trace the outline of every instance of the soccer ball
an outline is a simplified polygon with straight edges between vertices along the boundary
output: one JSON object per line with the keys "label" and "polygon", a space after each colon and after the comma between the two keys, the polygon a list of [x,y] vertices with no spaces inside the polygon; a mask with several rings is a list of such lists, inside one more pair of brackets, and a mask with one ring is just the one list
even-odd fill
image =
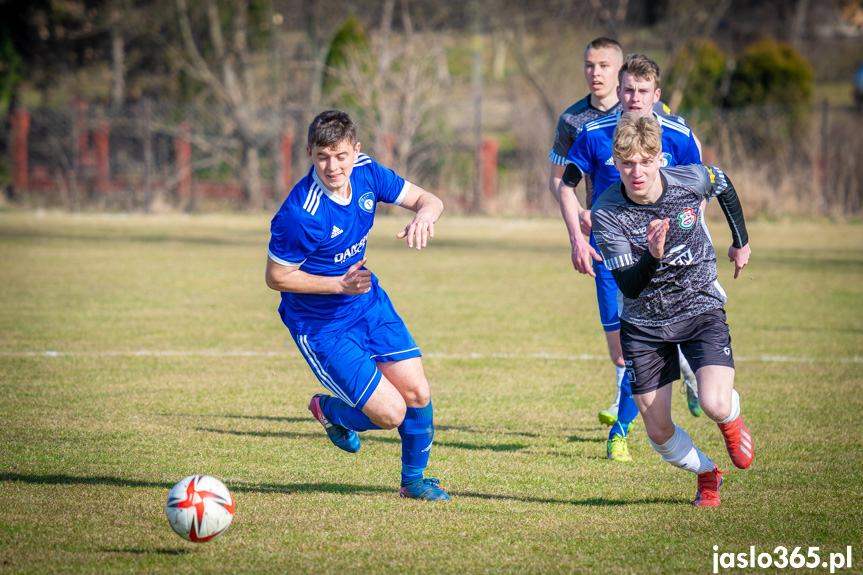
{"label": "soccer ball", "polygon": [[223,483],[213,477],[205,475],[194,475],[185,478],[176,484],[169,494],[166,507],[167,518],[174,531],[183,538],[196,543],[209,541],[227,530],[233,520],[235,507],[231,493]]}

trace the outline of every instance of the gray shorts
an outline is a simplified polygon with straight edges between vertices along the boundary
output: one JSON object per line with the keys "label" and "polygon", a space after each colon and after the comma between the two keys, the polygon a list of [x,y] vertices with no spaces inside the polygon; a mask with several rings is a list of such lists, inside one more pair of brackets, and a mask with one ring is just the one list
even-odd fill
{"label": "gray shorts", "polygon": [[620,341],[633,395],[649,393],[680,378],[680,368],[677,348],[678,344],[694,372],[709,364],[735,368],[729,330],[724,309],[718,308],[670,325],[655,327],[638,326],[621,320]]}

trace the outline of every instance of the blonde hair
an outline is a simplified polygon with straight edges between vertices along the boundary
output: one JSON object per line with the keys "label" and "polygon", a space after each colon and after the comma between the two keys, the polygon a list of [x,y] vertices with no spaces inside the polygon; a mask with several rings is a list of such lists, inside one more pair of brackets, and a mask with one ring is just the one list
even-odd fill
{"label": "blonde hair", "polygon": [[660,88],[660,69],[657,63],[648,56],[641,54],[632,54],[627,56],[625,61],[618,74],[619,85],[623,87],[623,77],[626,72],[638,80],[654,80],[654,88]]}
{"label": "blonde hair", "polygon": [[646,157],[653,157],[659,155],[662,150],[662,129],[658,121],[652,116],[645,116],[635,113],[627,113],[622,115],[614,132],[613,145],[613,155],[621,160],[629,160],[639,153]]}

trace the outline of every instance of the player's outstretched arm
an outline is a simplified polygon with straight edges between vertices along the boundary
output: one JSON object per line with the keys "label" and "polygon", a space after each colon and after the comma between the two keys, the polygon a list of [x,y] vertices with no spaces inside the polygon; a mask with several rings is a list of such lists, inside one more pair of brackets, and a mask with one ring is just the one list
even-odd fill
{"label": "player's outstretched arm", "polygon": [[741,205],[735,189],[730,179],[723,171],[722,176],[726,184],[724,189],[716,196],[724,213],[732,234],[732,245],[728,253],[729,260],[734,263],[735,267],[734,279],[738,278],[743,269],[748,263],[751,252],[748,235]]}
{"label": "player's outstretched arm", "polygon": [[[588,243],[584,236],[585,231],[583,225],[585,211],[581,206],[575,192],[576,187],[581,178],[581,171],[573,164],[569,164],[566,172],[558,187],[558,197],[560,204],[561,213],[566,224],[572,249],[571,256],[573,267],[580,273],[595,276],[593,269],[593,260],[601,261],[601,258],[594,248]],[[589,220],[589,213],[586,218]]]}
{"label": "player's outstretched arm", "polygon": [[415,212],[415,216],[405,229],[397,234],[398,239],[407,238],[408,247],[420,250],[427,246],[428,239],[434,237],[434,225],[442,214],[444,207],[443,203],[438,197],[412,183],[400,206]]}
{"label": "player's outstretched arm", "polygon": [[284,266],[268,258],[265,278],[268,287],[276,291],[284,292],[314,294],[334,294],[359,295],[368,292],[371,288],[371,270],[361,268],[366,262],[365,258],[352,265],[344,275],[331,277],[314,275],[300,270],[298,266]]}

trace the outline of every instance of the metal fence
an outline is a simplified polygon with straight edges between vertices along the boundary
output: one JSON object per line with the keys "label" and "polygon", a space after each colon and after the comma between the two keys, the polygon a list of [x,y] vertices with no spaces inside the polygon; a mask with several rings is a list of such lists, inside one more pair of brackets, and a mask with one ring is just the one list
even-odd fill
{"label": "metal fence", "polygon": [[[243,209],[249,207],[257,180],[261,197],[257,207],[270,208],[280,202],[297,179],[306,173],[305,130],[315,111],[302,107],[258,110],[238,118],[236,111],[209,107],[181,106],[145,101],[118,110],[80,102],[68,110],[18,110],[11,115],[6,136],[12,200],[31,206],[55,206],[67,209],[150,210]],[[863,116],[852,108],[829,107],[826,103],[802,110],[768,108],[685,112],[688,122],[704,145],[704,162],[720,164],[736,183],[749,215],[791,215],[816,214],[834,217],[860,216],[863,208]],[[448,143],[446,160],[437,163],[438,174],[423,171],[423,187],[444,187],[454,209],[476,209],[474,166],[484,169],[483,202],[500,193],[512,196],[505,202],[489,202],[507,207],[495,213],[555,215],[557,208],[547,191],[547,151],[536,144],[553,138],[541,124],[518,126],[511,124],[524,121],[514,114],[508,129],[517,134],[536,133],[501,152],[490,132],[480,150],[468,139]],[[369,149],[381,162],[393,151]],[[486,154],[480,163],[471,161],[474,153]],[[453,171],[466,172],[455,179]]]}

